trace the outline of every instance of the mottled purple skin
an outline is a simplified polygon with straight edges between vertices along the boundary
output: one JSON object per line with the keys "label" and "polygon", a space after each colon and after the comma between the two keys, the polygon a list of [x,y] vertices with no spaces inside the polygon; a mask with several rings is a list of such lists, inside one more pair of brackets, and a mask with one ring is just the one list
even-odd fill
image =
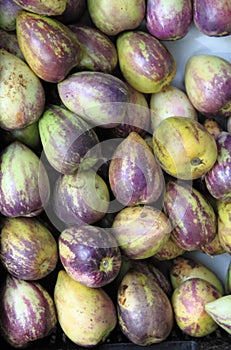
{"label": "mottled purple skin", "polygon": [[171,331],[173,326],[173,313],[170,301],[164,291],[159,287],[157,283],[144,274],[134,270],[130,270],[124,277],[118,289],[117,298],[117,309],[119,326],[127,338],[137,345],[143,346],[161,342],[167,338]]}
{"label": "mottled purple skin", "polygon": [[146,26],[148,30],[152,35],[161,40],[175,40],[183,38],[188,32],[192,21],[192,7],[191,0],[176,0],[172,1],[171,6],[167,6],[165,0],[147,0],[146,21]]}
{"label": "mottled purple skin", "polygon": [[31,12],[44,15],[49,16],[59,15],[63,13],[66,7],[66,0],[59,0],[51,1],[47,2],[46,0],[14,0],[15,4],[16,3],[24,9],[30,12]]}
{"label": "mottled purple skin", "polygon": [[70,227],[61,232],[59,239],[59,252],[61,261],[66,272],[75,280],[89,287],[96,288],[102,287],[110,283],[115,279],[119,272],[121,264],[121,255],[120,250],[115,239],[108,230],[107,230],[89,225],[84,226],[74,227]]}
{"label": "mottled purple skin", "polygon": [[229,0],[203,0],[205,1],[197,0],[193,0],[193,13],[194,23],[198,30],[204,34],[210,36],[225,36],[231,34],[231,4]]}
{"label": "mottled purple skin", "polygon": [[47,82],[56,83],[64,79],[74,66],[78,64],[82,55],[81,47],[76,37],[68,27],[55,19],[25,11],[21,11],[17,17],[16,29],[19,46],[28,64],[38,77]]}
{"label": "mottled purple skin", "polygon": [[202,54],[200,55],[195,55],[190,57],[186,64],[185,71],[185,84],[186,92],[192,104],[202,115],[212,117],[229,117],[231,113],[231,66],[230,62],[216,55]]}
{"label": "mottled purple skin", "polygon": [[20,280],[10,275],[7,275],[5,280],[1,287],[0,307],[1,311],[0,323],[1,333],[4,339],[13,347],[25,347],[33,341],[44,338],[46,336],[55,328],[57,321],[54,304],[53,300],[46,290],[38,283]]}
{"label": "mottled purple skin", "polygon": [[[85,157],[86,168],[94,165],[97,160],[101,156],[99,141],[96,133],[82,118],[60,106],[54,105],[50,105],[39,120],[39,131],[44,151],[49,162],[57,171],[63,174],[71,174],[75,172]],[[92,148],[95,152],[91,152]]]}
{"label": "mottled purple skin", "polygon": [[111,188],[117,200],[127,206],[144,203],[151,203],[156,201],[160,196],[162,192],[164,184],[164,180],[162,171],[151,150],[142,137],[136,132],[131,132],[117,147],[110,163],[109,170],[109,180]]}
{"label": "mottled purple skin", "polygon": [[190,251],[200,249],[201,246],[211,242],[214,237],[215,237],[217,225],[215,212],[210,204],[202,194],[185,182],[178,182],[170,180],[167,184],[163,202],[164,211],[171,221],[173,228],[172,234],[178,245],[183,249]]}
{"label": "mottled purple skin", "polygon": [[9,52],[15,55],[21,59],[24,60],[24,57],[19,47],[17,37],[15,33],[16,32],[7,32],[6,30],[0,29],[0,36],[1,48],[3,48]]}
{"label": "mottled purple skin", "polygon": [[0,7],[1,11],[0,20],[0,28],[7,31],[14,31],[16,28],[16,18],[18,14],[22,9],[21,6],[17,5],[13,0],[0,0]]}
{"label": "mottled purple skin", "polygon": [[35,216],[41,213],[48,202],[50,195],[50,186],[48,176],[45,167],[34,152],[22,143],[16,141],[5,147],[0,158],[0,212],[5,216],[13,217],[24,216]]}
{"label": "mottled purple skin", "polygon": [[129,93],[126,84],[120,79],[110,74],[102,72],[97,72],[83,71],[68,76],[68,77],[58,84],[58,89],[59,95],[63,103],[68,109],[82,117],[88,122],[95,125],[107,128],[118,125],[123,119],[126,112],[127,104],[129,101]]}
{"label": "mottled purple skin", "polygon": [[217,159],[213,167],[209,171],[209,172],[205,174],[205,183],[208,190],[213,197],[219,200],[230,201],[231,197],[231,180],[230,182],[231,176],[231,134],[227,132],[223,131],[216,139],[218,154]]}
{"label": "mottled purple skin", "polygon": [[108,73],[112,73],[116,66],[118,61],[117,52],[114,44],[111,39],[97,29],[96,28],[84,25],[76,24],[69,25],[69,27],[76,35],[78,40],[82,46],[82,50],[83,54],[81,59],[79,63],[74,69],[80,71],[86,70],[102,72]]}
{"label": "mottled purple skin", "polygon": [[87,7],[87,1],[85,0],[67,0],[66,7],[64,11],[61,15],[55,17],[56,19],[65,24],[75,23],[79,21],[84,13]]}
{"label": "mottled purple skin", "polygon": [[107,186],[101,177],[94,171],[90,169],[82,171],[78,171],[71,175],[64,175],[59,177],[56,182],[53,194],[53,200],[54,210],[59,219],[67,226],[87,224],[92,224],[103,218],[108,209],[109,201],[109,192]]}

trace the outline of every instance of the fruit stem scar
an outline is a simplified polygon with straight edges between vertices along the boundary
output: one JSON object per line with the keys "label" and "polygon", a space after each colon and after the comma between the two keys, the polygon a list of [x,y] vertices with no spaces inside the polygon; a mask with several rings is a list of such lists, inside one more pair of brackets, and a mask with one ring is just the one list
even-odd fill
{"label": "fruit stem scar", "polygon": [[193,166],[197,166],[201,164],[203,164],[203,162],[200,158],[196,157],[191,160],[191,165]]}

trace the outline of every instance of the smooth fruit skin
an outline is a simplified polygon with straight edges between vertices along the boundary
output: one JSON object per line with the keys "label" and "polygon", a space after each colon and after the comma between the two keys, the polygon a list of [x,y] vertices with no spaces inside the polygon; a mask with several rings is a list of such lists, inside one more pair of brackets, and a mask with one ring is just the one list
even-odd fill
{"label": "smooth fruit skin", "polygon": [[4,49],[0,49],[0,68],[1,72],[0,81],[1,109],[0,107],[0,127],[7,130],[21,129],[37,121],[42,114],[45,106],[45,94],[44,89],[39,79],[23,60],[7,51]]}
{"label": "smooth fruit skin", "polygon": [[50,184],[46,169],[38,157],[30,148],[18,141],[14,141],[4,149],[0,157],[0,210],[3,215],[8,217],[29,216],[35,216],[41,213],[47,205],[50,195]]}
{"label": "smooth fruit skin", "polygon": [[121,32],[137,28],[141,23],[145,16],[145,10],[146,8],[144,0],[111,0],[110,3],[106,0],[88,0],[87,3],[88,9],[91,19],[97,28],[104,33],[110,36],[118,35]]}
{"label": "smooth fruit skin", "polygon": [[140,30],[138,31],[129,31],[121,33],[117,38],[116,43],[120,68],[123,76],[132,87],[143,93],[154,93],[159,92],[162,88],[170,83],[174,79],[176,72],[176,63],[174,58],[164,45],[156,38],[149,33]]}
{"label": "smooth fruit skin", "polygon": [[19,46],[28,64],[38,77],[45,81],[53,83],[57,83],[62,80],[67,76],[71,69],[75,67],[79,62],[82,55],[81,46],[73,32],[65,25],[55,19],[45,16],[24,11],[22,11],[17,15],[16,30]]}
{"label": "smooth fruit skin", "polygon": [[217,209],[218,213],[217,217],[218,223],[218,236],[221,244],[225,251],[226,252],[231,253],[231,203],[219,200],[217,202]]}
{"label": "smooth fruit skin", "polygon": [[231,185],[230,181],[231,173],[231,133],[223,131],[216,137],[216,141],[218,152],[217,159],[215,163],[211,169],[205,175],[205,183],[208,190],[213,197],[220,200],[229,201],[231,200]]}
{"label": "smooth fruit skin", "polygon": [[48,16],[52,16],[59,15],[63,13],[66,7],[67,0],[17,0],[13,0],[13,1],[27,11]]}
{"label": "smooth fruit skin", "polygon": [[171,230],[171,225],[166,215],[158,209],[151,206],[146,205],[144,206],[134,206],[126,207],[118,212],[114,219],[112,226],[112,232],[117,241],[120,248],[124,255],[132,259],[144,259],[152,256],[161,249],[168,240]]}
{"label": "smooth fruit skin", "polygon": [[131,132],[116,148],[111,160],[109,167],[109,183],[114,195],[118,201],[127,206],[139,204],[151,203],[157,200],[160,196],[164,187],[164,180],[162,171],[151,150],[148,145],[140,135],[135,132]]}
{"label": "smooth fruit skin", "polygon": [[119,286],[117,294],[117,305],[118,321],[121,329],[128,339],[132,341],[134,344],[142,346],[159,343],[167,338],[171,331],[173,326],[173,313],[171,304],[169,299],[165,293],[154,280],[139,271],[131,270],[126,273]]}
{"label": "smooth fruit skin", "polygon": [[119,272],[121,264],[121,255],[120,250],[116,241],[112,234],[107,230],[89,225],[83,225],[76,227],[69,227],[60,233],[58,242],[59,250],[59,255],[64,268],[71,278],[89,287],[96,288],[102,287],[113,281]]}
{"label": "smooth fruit skin", "polygon": [[208,314],[212,317],[215,322],[229,334],[231,334],[231,312],[230,314],[231,306],[231,295],[225,295],[213,301],[208,302],[205,306],[205,309]]}
{"label": "smooth fruit skin", "polygon": [[174,289],[178,287],[182,282],[188,279],[197,277],[206,280],[219,290],[222,296],[224,293],[224,288],[220,280],[213,271],[208,268],[204,265],[192,259],[181,256],[174,259],[172,261],[170,269],[170,277],[172,285]]}
{"label": "smooth fruit skin", "polygon": [[203,115],[213,117],[229,117],[231,114],[231,66],[230,62],[216,55],[204,54],[198,54],[190,57],[186,63],[184,76],[186,92],[194,107]]}
{"label": "smooth fruit skin", "polygon": [[0,28],[8,32],[11,32],[15,31],[16,27],[16,18],[18,14],[22,9],[21,10],[21,6],[17,5],[14,1],[10,0],[0,0],[1,15],[0,20]]}
{"label": "smooth fruit skin", "polygon": [[231,294],[231,260],[230,262],[227,269],[226,273],[225,284],[225,290],[226,294]]}
{"label": "smooth fruit skin", "polygon": [[117,323],[117,318],[115,306],[109,296],[102,288],[90,288],[72,279],[64,270],[60,270],[56,282],[54,292],[54,299],[57,312],[57,317],[60,325],[65,334],[71,341],[80,346],[88,347],[96,345],[105,341],[111,332],[115,327]]}
{"label": "smooth fruit skin", "polygon": [[4,339],[12,346],[16,348],[21,348],[26,347],[34,341],[45,337],[51,333],[55,328],[57,321],[55,306],[52,297],[42,285],[38,282],[26,281],[16,278],[8,274],[4,282],[1,286],[1,295],[0,302],[1,306],[0,323],[1,333]]}
{"label": "smooth fruit skin", "polygon": [[217,219],[213,208],[203,195],[198,191],[187,183],[185,182],[179,182],[170,180],[167,184],[163,201],[163,208],[165,213],[171,222],[173,230],[172,234],[178,245],[182,248],[189,251],[197,250],[207,243],[209,243],[215,236],[217,228]]}
{"label": "smooth fruit skin", "polygon": [[147,0],[146,21],[146,25],[148,30],[152,35],[161,40],[175,40],[183,38],[188,32],[192,21],[192,5],[190,0],[151,0]]}
{"label": "smooth fruit skin", "polygon": [[76,35],[78,40],[82,46],[82,57],[79,63],[76,67],[75,70],[81,71],[86,70],[95,71],[99,71],[107,73],[112,73],[116,67],[118,62],[118,58],[116,49],[115,45],[110,38],[97,29],[86,25],[82,25],[76,23],[68,26]]}
{"label": "smooth fruit skin", "polygon": [[94,165],[100,157],[101,153],[98,137],[93,128],[86,122],[76,114],[61,106],[55,105],[49,105],[40,118],[38,123],[40,135],[44,153],[45,153],[47,159],[54,169],[63,174],[72,174],[77,171],[80,165],[88,168]]}
{"label": "smooth fruit skin", "polygon": [[163,120],[158,126],[154,132],[153,137],[153,150],[161,166],[167,173],[176,178],[184,180],[190,180],[199,178],[207,173],[213,166],[217,158],[217,147],[215,139],[209,133],[202,124],[197,121],[190,118],[174,116]]}
{"label": "smooth fruit skin", "polygon": [[55,269],[58,259],[58,252],[56,240],[48,229],[35,218],[27,218],[20,217],[16,218],[7,218],[3,220],[0,237],[0,257],[1,261],[8,272],[15,277],[26,280],[38,280],[45,277]]}
{"label": "smooth fruit skin", "polygon": [[229,0],[219,0],[221,1],[213,0],[194,0],[193,5],[193,13],[194,23],[198,30],[204,34],[210,36],[219,36],[217,37],[225,36],[231,34],[231,23],[230,19],[231,15],[231,4]]}
{"label": "smooth fruit skin", "polygon": [[184,333],[194,337],[202,337],[210,334],[216,330],[218,326],[215,321],[211,318],[205,310],[205,305],[209,302],[213,301],[221,296],[220,292],[212,285],[208,282],[202,279],[198,278],[192,278],[181,283],[174,291],[172,297],[172,304],[174,312],[176,322],[179,327]]}

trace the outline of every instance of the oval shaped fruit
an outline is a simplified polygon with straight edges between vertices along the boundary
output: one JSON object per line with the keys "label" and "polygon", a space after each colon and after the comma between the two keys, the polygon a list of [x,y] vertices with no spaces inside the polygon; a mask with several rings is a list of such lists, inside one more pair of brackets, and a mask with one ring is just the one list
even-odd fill
{"label": "oval shaped fruit", "polygon": [[117,241],[120,248],[124,255],[125,255],[132,259],[144,259],[150,257],[163,247],[169,237],[171,230],[171,225],[166,215],[158,209],[147,205],[143,206],[136,206],[126,207],[118,212],[115,217],[112,226],[112,232]]}
{"label": "oval shaped fruit", "polygon": [[13,1],[24,9],[24,10],[38,14],[49,16],[59,15],[63,13],[66,7],[67,0],[17,0],[13,0]]}
{"label": "oval shaped fruit", "polygon": [[218,230],[218,236],[221,244],[225,251],[226,252],[231,253],[231,224],[230,220],[231,210],[231,203],[219,200],[217,202],[217,210]]}
{"label": "oval shaped fruit", "polygon": [[153,255],[153,258],[158,260],[161,261],[171,260],[185,253],[185,249],[184,249],[178,245],[176,241],[174,239],[172,234],[170,234],[170,236],[166,243],[164,245],[158,252]]}
{"label": "oval shaped fruit", "polygon": [[217,219],[213,208],[204,196],[197,190],[185,182],[178,182],[170,180],[166,186],[163,202],[163,208],[165,213],[171,222],[173,229],[172,234],[178,245],[182,248],[189,251],[194,250],[198,250],[202,246],[211,241],[215,236],[217,228]]}
{"label": "oval shaped fruit", "polygon": [[47,82],[56,83],[64,79],[74,66],[75,67],[79,62],[82,55],[81,46],[73,32],[65,25],[55,19],[42,15],[31,13],[26,11],[22,11],[17,15],[16,30],[19,46],[28,64],[38,77]]}
{"label": "oval shaped fruit", "polygon": [[186,92],[194,107],[201,113],[206,116],[215,117],[227,117],[231,115],[231,66],[230,62],[216,55],[204,54],[198,54],[190,57],[186,63],[184,78]]}
{"label": "oval shaped fruit", "polygon": [[11,217],[26,216],[35,216],[41,213],[47,205],[50,195],[50,184],[46,169],[38,157],[30,148],[18,141],[15,141],[6,147],[5,147],[0,157],[0,212],[5,216]]}
{"label": "oval shaped fruit", "polygon": [[92,224],[102,219],[108,210],[109,202],[109,190],[104,180],[92,169],[82,170],[79,169],[77,172],[71,175],[64,175],[59,177],[56,181],[53,196],[53,200],[54,210],[59,219],[67,226],[86,224]]}
{"label": "oval shaped fruit", "polygon": [[229,201],[231,200],[231,185],[230,181],[231,173],[231,134],[228,132],[222,131],[216,139],[216,141],[218,152],[217,158],[215,163],[211,169],[205,174],[205,183],[208,190],[213,197],[220,200]]}
{"label": "oval shaped fruit", "polygon": [[86,70],[95,71],[99,71],[107,73],[112,73],[116,67],[118,60],[117,51],[115,45],[109,37],[104,34],[99,30],[90,26],[82,25],[77,23],[69,25],[69,28],[76,34],[77,38],[81,45],[82,49],[82,57],[79,63],[74,69],[81,71]]}
{"label": "oval shaped fruit", "polygon": [[165,292],[159,287],[157,283],[140,272],[133,270],[126,273],[119,286],[117,294],[117,304],[118,320],[121,330],[130,341],[137,345],[144,346],[158,343],[166,339],[172,330],[173,324],[173,313],[171,304]]}
{"label": "oval shaped fruit", "polygon": [[153,154],[150,148],[143,138],[137,132],[131,132],[116,148],[109,165],[109,181],[112,192],[118,201],[127,206],[154,202],[159,198],[163,190],[164,184],[164,179],[162,171]]}
{"label": "oval shaped fruit", "polygon": [[113,281],[118,274],[121,266],[121,255],[120,250],[116,241],[112,234],[108,230],[90,225],[83,225],[76,227],[69,227],[62,231],[60,234],[58,242],[59,250],[59,255],[63,266],[67,273],[75,280],[89,287],[95,288],[102,287]]}
{"label": "oval shaped fruit", "polygon": [[151,129],[153,133],[161,121],[169,117],[175,116],[179,116],[186,117],[196,120],[198,120],[197,112],[191,103],[188,97],[184,91],[172,85],[169,85],[164,87],[161,91],[157,93],[151,94],[150,99],[150,107]]}
{"label": "oval shaped fruit", "polygon": [[136,28],[140,25],[144,18],[145,14],[145,8],[146,8],[144,0],[133,0],[132,2],[129,0],[111,0],[110,3],[106,0],[88,0],[87,2],[89,14],[91,19],[97,28],[104,33],[110,36],[114,36],[123,31]]}
{"label": "oval shaped fruit", "polygon": [[40,283],[18,279],[8,274],[1,288],[1,296],[0,300],[1,308],[0,321],[1,335],[10,345],[16,348],[26,347],[36,340],[44,338],[55,329],[57,322],[56,312],[53,300],[49,293],[47,291]]}
{"label": "oval shaped fruit", "polygon": [[123,119],[126,112],[127,104],[129,101],[129,92],[127,86],[122,80],[111,74],[100,72],[82,71],[70,75],[58,84],[58,93],[63,103],[68,109],[77,114],[91,124],[107,128],[118,125]]}
{"label": "oval shaped fruit", "polygon": [[205,309],[207,313],[211,316],[216,323],[228,333],[231,334],[231,315],[229,311],[227,310],[231,310],[231,295],[226,295],[214,300],[209,302],[205,305]]}
{"label": "oval shaped fruit", "polygon": [[174,289],[176,288],[184,281],[191,278],[199,278],[203,279],[207,281],[217,288],[222,296],[224,293],[224,288],[221,281],[214,272],[203,264],[191,258],[182,256],[176,258],[172,260],[172,263],[170,269],[170,277],[171,283]]}
{"label": "oval shaped fruit", "polygon": [[216,232],[214,239],[210,242],[201,247],[200,251],[201,250],[204,253],[210,256],[211,257],[218,255],[224,254],[225,252],[225,250],[222,245],[219,238],[218,232]]}
{"label": "oval shaped fruit", "polygon": [[1,69],[0,86],[1,103],[0,114],[0,127],[7,130],[11,130],[23,128],[37,121],[43,112],[45,104],[45,94],[44,89],[39,79],[22,59],[4,49],[0,49],[0,71]]}
{"label": "oval shaped fruit", "polygon": [[216,322],[212,318],[205,310],[205,305],[209,302],[213,301],[217,299],[221,296],[220,292],[211,284],[203,279],[197,278],[191,278],[181,283],[174,291],[172,297],[172,304],[174,312],[176,322],[178,326],[184,333],[194,337],[202,337],[210,334],[216,330],[218,326]]}
{"label": "oval shaped fruit", "polygon": [[20,217],[16,218],[7,218],[3,220],[0,236],[0,257],[4,266],[9,273],[15,277],[25,280],[37,280],[43,278],[52,272],[56,267],[58,259],[58,250],[56,241],[52,234],[44,225],[34,218],[25,218]]}
{"label": "oval shaped fruit", "polygon": [[230,19],[231,15],[231,5],[230,1],[222,0],[218,1],[214,0],[205,0],[202,2],[199,0],[194,0],[193,5],[193,15],[194,23],[197,29],[204,34],[210,36],[223,36],[231,34],[231,23]]}
{"label": "oval shaped fruit", "polygon": [[44,152],[49,163],[59,172],[63,174],[73,174],[78,169],[80,165],[85,168],[93,166],[101,156],[99,140],[97,135],[91,126],[76,114],[61,106],[55,105],[49,105],[39,120],[39,132]]}
{"label": "oval shaped fruit", "polygon": [[0,28],[7,31],[12,32],[10,31],[15,31],[16,27],[16,18],[18,14],[22,9],[21,6],[17,5],[13,0],[0,0],[1,15],[0,18]]}
{"label": "oval shaped fruit", "polygon": [[185,117],[172,116],[162,121],[153,133],[153,145],[154,153],[164,171],[173,176],[179,179],[186,180],[196,179],[201,177],[207,173],[213,166],[217,158],[217,146],[215,140],[202,124],[195,120]]}
{"label": "oval shaped fruit", "polygon": [[190,0],[175,0],[171,1],[161,0],[147,0],[146,19],[146,25],[148,30],[152,35],[161,40],[175,40],[183,38],[188,32],[192,21],[192,4]]}
{"label": "oval shaped fruit", "polygon": [[90,288],[74,280],[64,271],[60,269],[56,282],[54,292],[54,299],[59,323],[66,336],[74,343],[80,346],[89,347],[96,345],[105,341],[117,324],[117,318],[115,306],[107,293],[101,288]]}
{"label": "oval shaped fruit", "polygon": [[120,34],[119,35],[116,42],[119,64],[123,76],[132,87],[143,93],[154,93],[159,92],[162,88],[170,83],[174,79],[176,72],[176,63],[173,56],[161,42],[150,34],[140,30],[138,31],[127,31]]}

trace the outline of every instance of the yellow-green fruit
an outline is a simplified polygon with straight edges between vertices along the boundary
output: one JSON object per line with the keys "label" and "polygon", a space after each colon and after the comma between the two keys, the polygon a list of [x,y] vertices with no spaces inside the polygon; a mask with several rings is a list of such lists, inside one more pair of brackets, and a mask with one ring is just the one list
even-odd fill
{"label": "yellow-green fruit", "polygon": [[225,282],[225,288],[226,294],[231,294],[231,260],[230,262],[226,273]]}
{"label": "yellow-green fruit", "polygon": [[198,278],[191,278],[181,283],[174,291],[172,297],[172,304],[174,312],[176,322],[178,326],[184,333],[194,337],[202,337],[210,334],[217,329],[218,325],[212,318],[205,310],[205,304],[206,304],[217,299],[221,296],[220,292],[214,286],[208,282],[202,279]]}
{"label": "yellow-green fruit", "polygon": [[219,298],[206,304],[205,307],[206,312],[212,317],[215,322],[227,332],[231,335],[231,295],[226,295],[224,296]]}
{"label": "yellow-green fruit", "polygon": [[219,290],[219,291],[223,296],[224,290],[223,286],[220,280],[213,271],[212,271],[203,264],[186,257],[181,256],[173,259],[171,268],[170,269],[170,278],[173,288],[177,288],[183,281],[193,278],[200,278],[210,283]]}
{"label": "yellow-green fruit", "polygon": [[170,260],[182,255],[185,251],[183,248],[181,248],[173,238],[171,234],[170,235],[170,236],[166,243],[164,245],[153,257],[161,261]]}
{"label": "yellow-green fruit", "polygon": [[64,270],[60,270],[56,282],[54,292],[54,300],[57,312],[58,320],[62,329],[68,338],[76,344],[80,346],[88,347],[97,345],[99,343],[105,341],[111,331],[115,328],[117,321],[117,317],[115,308],[113,302],[103,289],[99,288],[94,288],[88,287],[72,279]]}
{"label": "yellow-green fruit", "polygon": [[200,178],[210,170],[214,164],[217,158],[217,146],[214,138],[205,128],[202,124],[195,120],[185,117],[172,116],[166,119],[161,122],[156,129],[153,135],[153,144],[154,152],[162,167],[167,173],[177,178],[184,180],[188,180]]}
{"label": "yellow-green fruit", "polygon": [[227,251],[230,255],[231,253],[231,202],[219,201],[217,202],[218,218],[218,236],[222,246],[224,249],[226,253]]}

